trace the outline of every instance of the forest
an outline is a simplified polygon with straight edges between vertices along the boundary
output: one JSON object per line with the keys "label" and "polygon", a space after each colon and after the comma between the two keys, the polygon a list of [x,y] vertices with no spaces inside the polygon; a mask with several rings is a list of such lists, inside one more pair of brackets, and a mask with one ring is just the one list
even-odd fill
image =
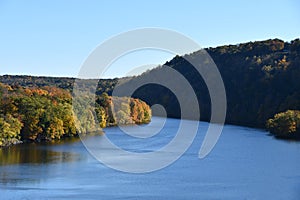
{"label": "forest", "polygon": [[72,103],[72,96],[69,90],[47,85],[39,87],[35,85],[30,85],[26,87],[17,84],[9,85],[0,83],[0,147],[23,142],[33,141],[37,142],[41,141],[58,140],[62,138],[78,136],[78,134],[101,133],[101,128],[118,125],[136,124],[149,123],[151,119],[151,109],[146,103],[140,100],[126,97],[117,97],[113,98],[104,92],[100,95],[96,95],[96,99],[90,98],[88,93],[81,95]]}
{"label": "forest", "polygon": [[[299,138],[300,82],[300,40],[296,39],[290,42],[286,42],[279,39],[269,39],[269,40],[250,42],[233,45],[227,45],[216,47],[206,48],[204,49],[211,57],[219,70],[223,80],[226,91],[227,103],[226,123],[251,127],[267,129],[276,136],[282,138]],[[210,121],[211,107],[210,97],[205,83],[200,74],[196,71],[188,60],[196,60],[203,52],[200,50],[189,54],[175,57],[163,65],[148,71],[138,76],[112,79],[100,79],[96,90],[97,102],[103,108],[96,108],[98,113],[106,113],[106,122],[103,122],[102,126],[116,123],[109,116],[109,110],[106,103],[110,101],[108,95],[104,98],[101,94],[106,94],[111,95],[114,88],[122,81],[121,87],[125,87],[130,84],[134,84],[139,82],[139,80],[148,79],[159,74],[167,67],[174,69],[182,74],[192,87],[196,94],[198,99],[200,111],[200,119],[195,120]],[[0,77],[0,82],[13,88],[15,107],[10,109],[22,109],[22,102],[27,101],[34,101],[38,104],[47,105],[45,102],[51,101],[53,97],[49,98],[44,96],[42,99],[29,98],[24,92],[17,93],[18,88],[42,88],[53,87],[62,91],[72,93],[75,78],[36,77],[30,76],[19,76],[5,75]],[[179,118],[181,117],[180,107],[175,95],[167,88],[154,84],[147,84],[137,89],[131,97],[140,99],[149,105],[160,104],[165,107],[168,117]],[[11,113],[2,110],[3,104],[1,104],[2,121],[5,114],[7,121],[13,121],[18,119],[21,124],[16,123],[14,128],[24,127],[21,116],[16,117]],[[60,106],[70,106],[70,97],[56,100]],[[96,80],[83,80],[81,87],[88,89]],[[124,117],[124,113],[128,113],[128,107],[119,105],[126,112],[117,114]],[[24,139],[26,130],[22,128],[21,135]],[[73,133],[71,130],[63,130],[67,135]],[[126,118],[123,123],[129,123],[132,119]],[[23,94],[26,98],[16,98]],[[45,133],[45,128],[39,131]],[[187,97],[186,101],[188,104],[189,100]],[[154,112],[153,115],[160,115]],[[144,121],[139,119],[138,122]]]}
{"label": "forest", "polygon": [[[277,136],[287,135],[287,138],[299,138],[299,134],[300,124],[298,118],[290,114],[292,112],[297,113],[300,109],[300,40],[296,39],[290,42],[285,42],[279,39],[270,39],[268,40],[244,43],[235,45],[228,45],[204,49],[211,57],[219,70],[223,80],[226,92],[227,100],[227,104],[226,123],[231,124],[259,128],[266,128],[273,134]],[[181,73],[189,82],[196,94],[198,99],[200,110],[200,120],[206,121],[210,121],[211,107],[211,101],[207,87],[202,77],[195,69],[189,61],[198,61],[204,51],[200,50],[193,53],[181,56],[177,56],[163,65],[146,72],[139,76],[133,78],[125,83],[123,87],[136,84],[141,80],[155,79],[156,76],[163,73],[165,68],[169,67]],[[132,96],[141,99],[150,105],[156,104],[160,104],[165,107],[169,117],[180,118],[181,114],[180,107],[175,95],[167,88],[154,84],[147,84],[137,90]],[[284,126],[291,128],[285,129],[279,129]]]}

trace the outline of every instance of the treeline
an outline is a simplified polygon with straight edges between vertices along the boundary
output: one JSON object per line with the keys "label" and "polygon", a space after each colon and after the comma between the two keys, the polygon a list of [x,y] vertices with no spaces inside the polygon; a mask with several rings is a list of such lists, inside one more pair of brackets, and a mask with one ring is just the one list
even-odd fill
{"label": "treeline", "polygon": [[[36,87],[40,88],[41,87],[50,86],[59,88],[67,90],[71,92],[72,92],[75,80],[77,80],[75,78],[61,77],[47,77],[39,76],[17,75],[2,75],[4,76],[0,76],[0,81],[1,83],[9,85],[13,87],[15,86],[30,87]],[[90,79],[80,80],[80,87],[83,89],[87,90],[92,87],[95,83],[96,80],[97,88],[96,94],[99,95],[105,92],[111,95],[113,89],[120,79],[121,80],[125,80],[127,78],[116,78],[114,79],[102,79],[98,80],[94,79]]]}
{"label": "treeline", "polygon": [[77,97],[73,105],[71,93],[67,90],[53,86],[35,87],[23,87],[15,84],[12,86],[0,83],[0,146],[5,146],[18,143],[22,141],[33,141],[54,140],[63,138],[76,136],[80,133],[85,134],[98,131],[107,126],[111,126],[121,124],[148,123],[151,119],[151,111],[148,105],[141,100],[124,97],[120,98],[113,98],[106,93],[96,96],[96,102],[88,94]]}
{"label": "treeline", "polygon": [[[279,39],[270,39],[270,40],[251,42],[235,45],[227,45],[214,48],[205,48],[217,66],[222,76],[226,90],[227,100],[227,108],[226,123],[261,128],[265,128],[267,120],[273,118],[274,120],[276,114],[285,112],[289,110],[300,111],[300,40],[296,39],[290,42],[285,42]],[[141,80],[156,80],[152,77],[161,76],[166,67],[166,65],[181,73],[190,84],[195,92],[199,102],[201,120],[206,121],[210,121],[211,111],[211,102],[207,87],[203,79],[187,59],[198,62],[204,52],[200,50],[191,54],[182,56],[177,56],[163,65],[147,72],[139,76],[131,78],[99,80],[96,94],[101,95],[104,91],[110,95],[112,91],[120,81],[125,82],[124,86],[131,84],[135,85]],[[139,88],[132,96],[138,98],[144,101],[149,105],[160,104],[164,106],[169,117],[181,118],[180,106],[176,97],[169,89],[155,84],[148,84]],[[38,77],[24,76],[7,76],[0,76],[0,82],[8,84],[13,87],[17,85],[25,87],[37,87],[52,86],[65,89],[71,92],[74,84],[75,79],[69,78]],[[80,81],[82,88],[88,88],[96,83],[93,80]],[[271,132],[275,134],[274,130],[280,126],[275,125]],[[115,123],[107,117],[107,123]],[[185,103],[189,103],[188,94]],[[194,108],[190,108],[189,112],[193,112]],[[108,108],[105,112],[109,112]],[[152,113],[156,115],[159,113]]]}
{"label": "treeline", "polygon": [[[229,45],[205,49],[214,61],[220,72],[224,82],[227,98],[227,110],[226,123],[254,127],[265,128],[266,121],[274,116],[275,114],[289,110],[300,110],[300,43],[299,38],[288,43],[278,39],[251,42],[235,45]],[[141,80],[151,80],[159,74],[163,74],[163,70],[168,67],[172,68],[180,72],[191,85],[196,94],[199,101],[201,116],[201,120],[209,121],[211,114],[211,102],[207,87],[203,79],[188,60],[198,62],[203,54],[201,50],[188,55],[174,57],[171,61],[166,62],[163,66],[156,68],[132,79],[123,85],[125,87],[130,84],[134,85]],[[133,97],[142,99],[150,105],[157,104],[161,104],[165,107],[169,117],[179,118],[181,116],[179,104],[174,94],[167,88],[154,84],[149,84],[139,88],[134,94]],[[205,65],[205,59],[202,64]]]}

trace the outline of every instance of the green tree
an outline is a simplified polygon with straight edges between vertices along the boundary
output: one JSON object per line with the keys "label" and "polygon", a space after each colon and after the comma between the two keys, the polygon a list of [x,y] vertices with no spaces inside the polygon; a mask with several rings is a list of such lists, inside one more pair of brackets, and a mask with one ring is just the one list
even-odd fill
{"label": "green tree", "polygon": [[296,138],[296,137],[300,138],[300,111],[296,110],[287,110],[286,112],[282,112],[277,114],[272,118],[268,120],[266,126],[269,131],[276,136],[281,137],[291,137]]}
{"label": "green tree", "polygon": [[104,108],[102,106],[96,105],[95,111],[96,113],[98,122],[101,128],[105,128],[106,126],[106,116],[107,118],[106,114],[107,115]]}
{"label": "green tree", "polygon": [[16,143],[18,143],[21,137],[20,136],[20,132],[22,127],[22,123],[16,118],[15,118],[8,114],[9,115],[0,115],[0,146],[4,146]]}

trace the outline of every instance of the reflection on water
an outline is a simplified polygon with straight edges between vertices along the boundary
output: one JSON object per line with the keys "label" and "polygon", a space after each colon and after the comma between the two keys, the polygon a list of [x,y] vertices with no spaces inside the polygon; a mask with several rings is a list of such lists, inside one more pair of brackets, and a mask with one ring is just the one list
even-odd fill
{"label": "reflection on water", "polygon": [[55,151],[48,147],[49,146],[54,145],[65,144],[69,142],[74,142],[80,140],[77,138],[72,138],[62,142],[50,143],[38,144],[34,143],[26,144],[22,144],[14,146],[7,148],[0,149],[0,165],[9,165],[25,163],[36,164],[56,163],[63,162],[70,162],[78,160],[79,156],[78,154],[71,152]]}
{"label": "reflection on water", "polygon": [[[66,163],[76,162],[83,158],[81,155],[75,151],[70,151],[71,144],[80,144],[80,138],[69,138],[62,141],[58,141],[50,143],[35,143],[21,144],[13,146],[6,148],[0,148],[0,184],[11,185],[16,185],[22,183],[39,183],[43,177],[55,176],[56,170],[56,166]],[[39,174],[39,177],[33,177],[30,173],[35,173]],[[68,151],[64,148],[69,144],[70,145]]]}

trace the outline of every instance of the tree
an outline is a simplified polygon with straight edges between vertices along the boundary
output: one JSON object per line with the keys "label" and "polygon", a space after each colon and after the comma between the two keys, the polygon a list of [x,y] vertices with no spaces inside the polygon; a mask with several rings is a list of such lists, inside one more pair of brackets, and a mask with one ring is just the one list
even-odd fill
{"label": "tree", "polygon": [[296,110],[287,110],[286,112],[282,112],[277,114],[272,118],[268,120],[266,126],[269,131],[276,136],[280,137],[299,138],[300,138],[300,111]]}
{"label": "tree", "polygon": [[106,114],[107,115],[104,108],[102,106],[96,105],[95,111],[96,113],[97,118],[99,125],[101,128],[105,128],[106,126],[106,121],[107,123],[106,116],[107,118]]}
{"label": "tree", "polygon": [[20,141],[20,132],[23,125],[17,118],[15,118],[8,114],[9,115],[0,115],[0,146],[4,146],[12,144],[17,143]]}

